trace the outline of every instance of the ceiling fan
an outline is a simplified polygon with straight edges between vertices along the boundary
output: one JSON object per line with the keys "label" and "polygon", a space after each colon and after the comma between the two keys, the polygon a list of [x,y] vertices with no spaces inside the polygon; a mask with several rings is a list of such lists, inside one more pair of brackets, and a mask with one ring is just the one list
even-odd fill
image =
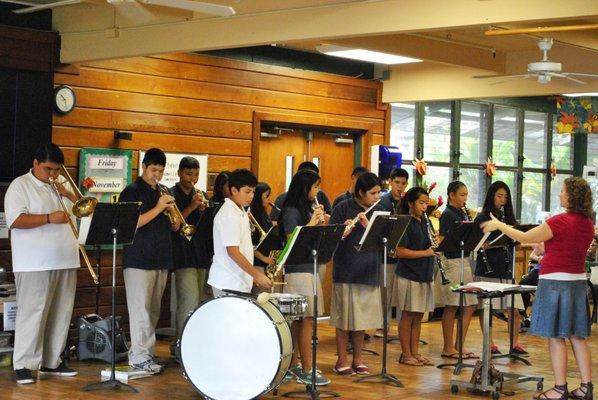
{"label": "ceiling fan", "polygon": [[[152,5],[166,7],[195,12],[226,17],[234,15],[235,11],[232,7],[209,3],[190,0],[100,0],[116,7],[120,9],[142,8],[146,5]],[[13,10],[13,13],[22,14],[74,4],[87,2],[84,0],[60,0],[52,2],[48,2],[41,0],[0,0],[2,2],[18,4],[28,6],[20,9]],[[144,11],[149,15],[150,11]],[[89,1],[91,2],[99,3],[96,1]]]}
{"label": "ceiling fan", "polygon": [[[553,43],[553,39],[549,38],[543,38],[538,41],[538,48],[544,53],[541,61],[528,63],[526,74],[501,75],[488,75],[474,76],[473,78],[481,79],[494,78],[521,79],[526,79],[532,77],[537,78],[538,83],[545,84],[551,82],[552,78],[564,78],[579,84],[583,84],[587,83],[574,77],[597,79],[598,78],[598,74],[594,74],[567,72],[562,72],[562,63],[553,62],[548,59],[548,52],[552,47]],[[501,83],[504,81],[496,82],[497,83]]]}

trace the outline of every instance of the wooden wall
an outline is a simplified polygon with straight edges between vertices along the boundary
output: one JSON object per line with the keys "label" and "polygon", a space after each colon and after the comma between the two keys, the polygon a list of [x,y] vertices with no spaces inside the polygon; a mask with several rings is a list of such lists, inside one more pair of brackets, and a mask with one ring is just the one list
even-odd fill
{"label": "wooden wall", "polygon": [[[199,55],[181,54],[168,54],[159,56],[103,61],[65,67],[55,73],[55,84],[68,84],[74,88],[77,96],[77,107],[70,115],[54,116],[52,138],[64,150],[69,171],[77,177],[78,154],[81,147],[103,147],[139,150],[157,147],[173,152],[207,153],[210,178],[223,169],[251,168],[257,156],[252,132],[256,114],[280,115],[282,119],[303,117],[325,121],[339,121],[341,125],[371,126],[369,144],[382,144],[388,132],[389,113],[386,106],[380,103],[382,85],[378,83],[320,73]],[[95,303],[95,290],[86,269],[82,268],[79,274],[75,316],[92,311]],[[109,315],[110,256],[106,253],[102,259],[100,298],[100,311],[102,315]],[[117,272],[117,305],[119,314],[126,315],[126,309],[121,267]],[[163,302],[160,326],[169,325],[169,295],[165,294]],[[116,129],[133,132],[132,141],[114,140],[112,132]],[[135,152],[133,177],[137,176],[137,152]],[[364,149],[364,159],[369,153],[368,149]],[[95,263],[95,254],[89,255]]]}

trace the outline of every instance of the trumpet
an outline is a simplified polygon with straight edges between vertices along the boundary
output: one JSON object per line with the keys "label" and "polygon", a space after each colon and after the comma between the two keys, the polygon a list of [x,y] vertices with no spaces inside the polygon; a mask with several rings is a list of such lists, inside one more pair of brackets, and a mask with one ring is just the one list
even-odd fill
{"label": "trumpet", "polygon": [[[185,219],[176,205],[177,204],[173,204],[172,207],[164,211],[164,213],[169,219],[172,226],[176,225],[177,221],[180,221],[181,225],[179,232],[182,236],[184,236],[188,238],[192,237],[196,230],[196,227],[192,225],[186,223]],[[161,196],[167,195],[171,195],[171,194],[167,187],[158,183],[157,179],[156,182],[160,195]]]}
{"label": "trumpet", "polygon": [[[426,223],[429,238],[431,242],[433,248],[437,248],[438,244],[436,238],[436,234],[427,214],[424,212],[422,215]],[[436,258],[439,269],[441,275],[442,285],[446,285],[451,283],[447,276],[442,262],[440,257],[436,255]]]}
{"label": "trumpet", "polygon": [[256,231],[257,230],[258,231],[260,235],[259,242],[261,242],[267,235],[267,234],[255,218],[250,211],[246,211],[250,221],[250,229],[252,233]]}
{"label": "trumpet", "polygon": [[[98,201],[96,198],[83,196],[79,189],[75,184],[65,167],[62,164],[60,167],[61,171],[75,192],[77,199],[71,209],[73,215],[79,218],[85,217],[92,214]],[[63,199],[57,188],[57,184],[61,183],[56,179],[50,178],[50,185],[58,198],[64,213],[68,215],[68,224],[76,240],[78,241],[79,233],[72,220],[71,216]],[[83,244],[78,244],[79,251],[82,256],[95,285],[99,285],[99,280],[94,270],[91,265],[90,261]]]}

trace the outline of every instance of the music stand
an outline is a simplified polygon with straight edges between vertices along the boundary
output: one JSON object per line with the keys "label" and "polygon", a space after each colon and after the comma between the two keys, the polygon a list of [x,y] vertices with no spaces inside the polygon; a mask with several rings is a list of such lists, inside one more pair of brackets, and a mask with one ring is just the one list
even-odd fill
{"label": "music stand", "polygon": [[[500,354],[492,355],[492,359],[507,358],[510,360],[520,361],[529,366],[532,366],[531,362],[520,355],[513,352],[514,348],[514,329],[519,329],[519,327],[515,327],[515,313],[520,311],[515,309],[515,292],[511,292],[509,296],[510,298],[511,311],[508,323],[509,323],[509,352],[505,354]],[[515,284],[515,249],[517,242],[513,241],[503,234],[503,235],[493,241],[492,245],[501,246],[499,245],[505,246],[505,252],[506,262],[510,263],[511,284]],[[516,225],[512,228],[525,232],[538,225],[524,224],[526,225]]]}
{"label": "music stand", "polygon": [[120,203],[98,203],[91,218],[82,220],[79,241],[84,241],[86,245],[105,245],[112,244],[112,273],[111,316],[110,320],[112,348],[111,367],[111,374],[108,380],[86,385],[82,390],[86,391],[103,390],[115,390],[124,389],[135,393],[139,391],[131,386],[115,379],[115,323],[116,251],[117,244],[132,244],[139,219],[141,203],[133,202],[122,202]]}
{"label": "music stand", "polygon": [[[464,255],[465,251],[471,252],[478,247],[480,241],[484,239],[484,235],[478,223],[471,221],[461,221],[454,224],[436,250],[442,252],[460,252],[461,256],[460,281],[460,286],[464,286]],[[463,362],[463,328],[464,306],[464,300],[465,292],[459,291],[459,315],[457,321],[457,342],[458,358],[456,363],[445,363],[437,365],[437,368],[454,367],[453,375],[459,375],[463,368],[474,368],[474,365]]]}
{"label": "music stand", "polygon": [[312,350],[311,385],[306,385],[306,391],[293,391],[283,394],[284,397],[302,397],[306,395],[313,400],[317,400],[321,397],[340,397],[339,394],[333,391],[318,391],[316,383],[317,330],[318,303],[317,286],[317,278],[318,280],[317,268],[318,264],[329,262],[332,258],[335,251],[342,237],[346,225],[319,225],[317,226],[304,226],[296,228],[299,231],[289,239],[290,243],[290,248],[284,248],[281,263],[292,265],[313,263],[313,304],[314,312],[312,328]]}
{"label": "music stand", "polygon": [[388,328],[388,313],[386,312],[387,296],[387,266],[388,248],[395,249],[405,233],[411,219],[410,215],[376,215],[370,222],[367,229],[364,234],[359,246],[356,246],[359,251],[377,251],[378,257],[381,250],[383,253],[383,284],[382,288],[383,324],[383,338],[382,361],[381,373],[362,377],[353,380],[358,383],[372,380],[381,383],[387,382],[399,387],[403,387],[403,384],[393,375],[387,373],[387,350]]}

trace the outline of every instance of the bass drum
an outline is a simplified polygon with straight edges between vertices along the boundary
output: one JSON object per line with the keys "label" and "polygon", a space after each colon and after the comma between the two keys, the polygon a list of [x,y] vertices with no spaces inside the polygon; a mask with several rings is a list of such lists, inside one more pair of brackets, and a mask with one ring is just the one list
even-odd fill
{"label": "bass drum", "polygon": [[227,295],[203,303],[188,317],[180,337],[180,357],[183,373],[201,395],[209,399],[222,400],[251,400],[278,387],[290,365],[292,353],[292,339],[290,329],[280,311],[272,303],[259,304],[254,298],[235,295]]}

